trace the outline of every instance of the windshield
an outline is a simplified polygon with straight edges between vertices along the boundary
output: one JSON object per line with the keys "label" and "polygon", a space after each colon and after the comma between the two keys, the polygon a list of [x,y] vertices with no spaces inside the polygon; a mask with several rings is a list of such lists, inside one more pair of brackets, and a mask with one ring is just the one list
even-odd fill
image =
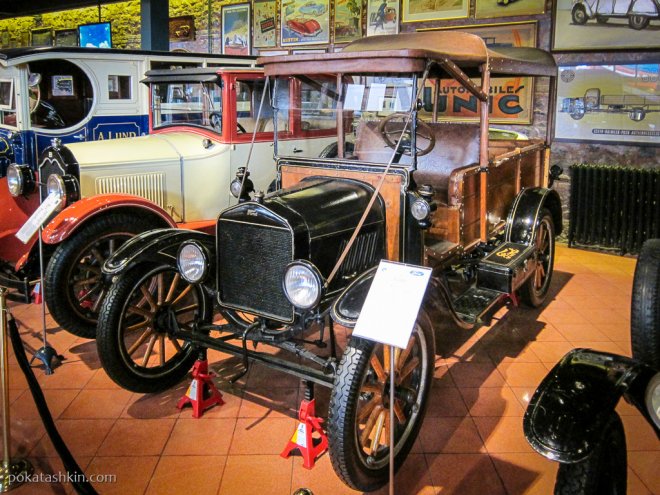
{"label": "windshield", "polygon": [[216,82],[164,82],[152,84],[152,124],[154,129],[175,125],[187,125],[200,126],[218,133],[222,133],[222,93],[221,88]]}
{"label": "windshield", "polygon": [[[363,160],[387,165],[393,152],[379,128],[385,120],[399,117],[406,118],[402,113],[410,112],[415,81],[413,75],[369,75],[351,74],[343,77],[340,92],[337,87],[337,77],[333,75],[308,77],[298,76],[291,79],[292,96],[278,89],[289,79],[281,78],[276,81],[274,105],[278,114],[278,133],[298,129],[301,135],[308,137],[331,136],[339,137],[337,129],[342,129],[341,133],[345,144],[345,158],[351,158],[357,142],[373,148],[374,153],[367,153],[359,158]],[[319,157],[318,153],[314,146],[302,149],[296,148],[296,157]],[[278,155],[283,156],[286,151],[283,146]],[[280,113],[288,115],[288,119],[282,119]],[[395,145],[397,137],[391,137]],[[367,146],[360,146],[364,151]]]}

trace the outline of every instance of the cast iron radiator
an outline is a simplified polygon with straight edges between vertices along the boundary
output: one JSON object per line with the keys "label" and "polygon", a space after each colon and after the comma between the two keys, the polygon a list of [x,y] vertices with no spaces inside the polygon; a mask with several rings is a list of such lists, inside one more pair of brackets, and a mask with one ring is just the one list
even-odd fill
{"label": "cast iron radiator", "polygon": [[611,166],[580,164],[571,166],[571,192],[568,241],[570,245],[579,245],[618,249],[622,253],[637,253],[646,239],[660,237],[660,169],[642,169]]}

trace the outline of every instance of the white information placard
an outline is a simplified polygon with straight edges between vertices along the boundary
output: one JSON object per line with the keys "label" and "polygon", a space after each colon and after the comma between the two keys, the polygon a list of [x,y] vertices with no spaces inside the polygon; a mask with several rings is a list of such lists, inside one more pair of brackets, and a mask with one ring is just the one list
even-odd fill
{"label": "white information placard", "polygon": [[431,268],[409,265],[383,260],[380,263],[352,335],[358,336],[403,349],[407,347],[431,274]]}
{"label": "white information placard", "polygon": [[51,193],[41,204],[19,230],[15,235],[20,240],[25,244],[30,240],[30,239],[55,210],[60,202],[60,197],[55,193]]}

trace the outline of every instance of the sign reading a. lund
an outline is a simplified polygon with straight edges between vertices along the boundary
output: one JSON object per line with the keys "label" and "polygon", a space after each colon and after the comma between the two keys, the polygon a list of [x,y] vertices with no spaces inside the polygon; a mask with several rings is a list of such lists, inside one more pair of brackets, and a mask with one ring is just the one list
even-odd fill
{"label": "sign reading a. lund", "polygon": [[97,125],[93,130],[93,140],[104,140],[131,137],[135,137],[140,135],[140,127],[135,123],[107,123]]}

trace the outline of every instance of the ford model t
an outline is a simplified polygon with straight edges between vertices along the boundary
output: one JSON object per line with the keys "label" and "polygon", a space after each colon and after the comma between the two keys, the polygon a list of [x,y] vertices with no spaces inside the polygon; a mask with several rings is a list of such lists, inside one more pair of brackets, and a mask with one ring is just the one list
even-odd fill
{"label": "ford model t", "polygon": [[[172,229],[150,231],[129,241],[105,263],[104,270],[114,281],[100,311],[97,341],[101,361],[108,374],[123,387],[138,392],[157,392],[182,380],[202,348],[213,348],[266,364],[331,389],[327,426],[330,458],[338,475],[353,488],[371,491],[387,482],[389,449],[393,448],[397,466],[405,459],[420,429],[433,376],[435,340],[434,324],[440,314],[464,328],[474,326],[508,301],[542,305],[552,277],[555,233],[561,230],[560,200],[547,186],[549,153],[547,139],[490,142],[487,129],[490,74],[554,77],[557,69],[551,56],[541,50],[508,48],[496,52],[488,49],[481,38],[470,34],[435,32],[373,37],[351,43],[342,52],[262,59],[269,82],[275,124],[278,189],[272,193],[251,192],[248,171],[241,170],[231,189],[243,201],[219,213],[215,235]],[[389,382],[389,351],[378,344],[351,335],[380,259],[432,267],[432,280],[406,349],[395,352],[395,383]],[[453,79],[482,104],[479,123],[439,123],[437,108],[441,79]],[[336,138],[318,155],[290,145],[287,139],[297,118],[311,135],[332,129]],[[395,387],[395,403],[388,401],[390,387]],[[394,408],[395,424],[389,424],[389,409]],[[389,445],[390,429],[394,429],[395,445]]]}

